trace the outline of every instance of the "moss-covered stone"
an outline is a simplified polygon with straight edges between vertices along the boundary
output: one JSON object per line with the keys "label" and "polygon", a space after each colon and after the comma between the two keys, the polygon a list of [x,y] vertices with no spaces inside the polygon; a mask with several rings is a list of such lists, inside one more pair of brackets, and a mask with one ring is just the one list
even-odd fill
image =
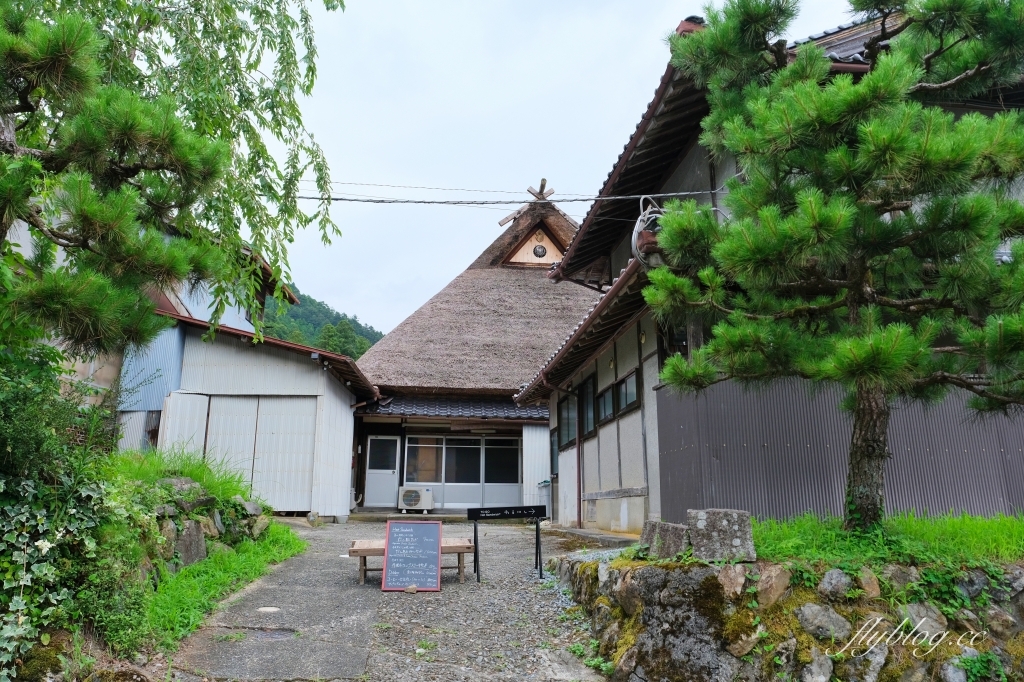
{"label": "moss-covered stone", "polygon": [[64,631],[47,633],[49,640],[48,644],[36,643],[22,658],[22,664],[16,668],[18,682],[40,682],[46,678],[48,674],[60,672],[63,668],[59,656],[65,652],[70,636]]}
{"label": "moss-covered stone", "polygon": [[727,617],[723,629],[723,636],[730,644],[734,643],[743,637],[753,634],[758,627],[753,623],[755,617],[752,611],[744,609],[733,614]]}
{"label": "moss-covered stone", "polygon": [[642,617],[642,607],[628,619],[620,622],[620,632],[616,650],[612,656],[612,660],[617,666],[628,650],[636,646],[638,636],[643,632]]}

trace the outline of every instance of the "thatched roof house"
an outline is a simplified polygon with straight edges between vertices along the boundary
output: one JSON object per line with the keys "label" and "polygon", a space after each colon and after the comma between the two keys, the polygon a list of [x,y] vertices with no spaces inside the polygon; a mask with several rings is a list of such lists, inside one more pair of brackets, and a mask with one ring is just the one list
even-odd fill
{"label": "thatched roof house", "polygon": [[550,203],[537,201],[522,207],[509,227],[469,267],[362,356],[357,365],[385,395],[436,393],[505,396],[511,398],[589,310],[598,294],[576,285],[555,285],[546,275],[551,264],[560,260],[579,225]]}
{"label": "thatched roof house", "polygon": [[510,225],[469,267],[362,356],[357,365],[384,397],[357,409],[357,493],[363,495],[363,507],[407,506],[410,499],[420,501],[409,508],[418,509],[428,499],[427,509],[548,504],[547,487],[552,476],[547,405],[516,406],[513,397],[588,311],[599,294],[573,283],[556,283],[547,277],[552,265],[560,261],[579,226],[548,200],[542,182],[541,190],[532,192],[536,198],[500,223]]}

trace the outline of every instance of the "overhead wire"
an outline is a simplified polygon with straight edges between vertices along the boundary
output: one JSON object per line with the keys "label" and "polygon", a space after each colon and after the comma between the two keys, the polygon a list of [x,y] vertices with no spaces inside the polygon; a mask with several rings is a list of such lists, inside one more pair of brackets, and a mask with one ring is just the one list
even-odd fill
{"label": "overhead wire", "polygon": [[[358,203],[391,204],[446,205],[481,206],[521,205],[535,201],[535,199],[527,200],[440,200],[418,199],[404,199],[377,197],[352,194],[352,196],[316,196],[298,195],[296,199],[307,200]],[[592,196],[582,198],[561,198],[553,200],[544,200],[553,203],[563,203],[626,200],[637,200],[645,198],[672,198],[686,196],[699,196],[721,191],[725,187],[715,190],[696,191],[690,192],[660,193],[640,195]]]}
{"label": "overhead wire", "polygon": [[[523,194],[523,190],[496,190],[486,189],[452,188],[421,186],[415,186],[388,184],[368,183],[350,182],[332,181],[328,184],[334,185],[359,186],[406,189],[416,189],[438,191],[450,191],[484,193],[507,194]],[[298,182],[309,184],[316,184],[314,180],[303,179]],[[575,196],[580,197],[589,195],[567,193],[563,196]]]}

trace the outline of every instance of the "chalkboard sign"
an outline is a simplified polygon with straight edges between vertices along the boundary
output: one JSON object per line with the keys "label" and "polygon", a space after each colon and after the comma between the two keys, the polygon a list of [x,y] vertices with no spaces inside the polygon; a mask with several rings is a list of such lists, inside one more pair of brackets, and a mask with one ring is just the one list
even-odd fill
{"label": "chalkboard sign", "polygon": [[468,520],[502,519],[521,518],[546,518],[546,505],[534,505],[532,506],[527,506],[488,508],[471,508],[467,509]]}
{"label": "chalkboard sign", "polygon": [[418,591],[440,591],[441,547],[441,521],[387,521],[382,587],[383,591],[401,591],[414,585]]}

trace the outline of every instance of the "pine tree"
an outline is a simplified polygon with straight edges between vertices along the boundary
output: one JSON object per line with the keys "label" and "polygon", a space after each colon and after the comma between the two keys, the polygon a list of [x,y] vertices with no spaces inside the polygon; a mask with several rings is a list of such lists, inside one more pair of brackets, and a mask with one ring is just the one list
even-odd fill
{"label": "pine tree", "polygon": [[696,317],[714,326],[710,340],[687,359],[678,355],[668,359],[661,378],[678,389],[695,392],[729,379],[753,385],[793,377],[843,386],[853,422],[846,496],[846,527],[864,529],[879,523],[885,510],[883,476],[891,408],[900,401],[941,401],[954,389],[971,393],[970,407],[983,413],[1017,414],[1024,401],[1024,214],[1014,187],[1024,169],[1024,119],[1016,109],[955,115],[941,105],[984,95],[994,87],[1020,83],[1024,53],[1024,4],[1019,0],[934,0],[922,3],[852,0],[853,11],[883,20],[882,31],[863,45],[870,71],[860,76],[830,72],[831,61],[813,43],[802,45],[792,61],[780,36],[796,13],[796,0],[729,0],[723,10],[710,12],[705,30],[671,39],[674,64],[707,90],[711,111],[703,122],[702,143],[717,155],[734,155],[740,172],[728,182],[727,216],[693,201],[669,203],[658,236],[669,266],[652,271],[645,298],[664,324],[681,325]]}
{"label": "pine tree", "polygon": [[[125,89],[101,83],[102,69],[97,57],[105,47],[90,22],[78,15],[48,15],[32,4],[0,6],[0,251],[0,348],[31,347],[45,333],[58,338],[73,355],[95,355],[149,342],[166,323],[154,314],[150,292],[217,279],[226,258],[241,256],[217,243],[217,235],[195,218],[210,202],[227,163],[226,145],[188,130],[177,117],[175,102],[164,98],[148,101]],[[32,242],[17,250],[8,237],[14,227],[26,226]]]}
{"label": "pine tree", "polygon": [[342,348],[342,340],[336,327],[328,324],[323,326],[320,331],[316,340],[316,347],[326,350],[330,352],[339,354],[343,353]]}

